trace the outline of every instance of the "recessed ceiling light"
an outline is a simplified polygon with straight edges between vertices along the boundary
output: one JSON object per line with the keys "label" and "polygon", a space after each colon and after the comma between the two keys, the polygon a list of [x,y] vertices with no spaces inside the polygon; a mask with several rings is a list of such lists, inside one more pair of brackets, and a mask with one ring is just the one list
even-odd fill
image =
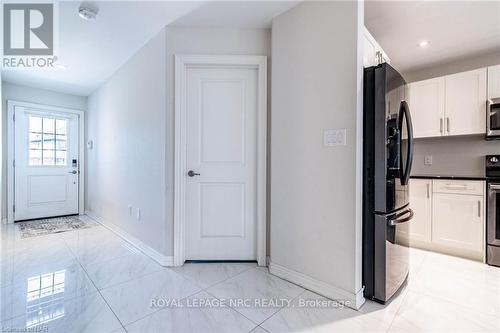
{"label": "recessed ceiling light", "polygon": [[418,45],[419,47],[424,48],[428,46],[429,45],[429,41],[425,40],[424,40],[418,43]]}
{"label": "recessed ceiling light", "polygon": [[92,7],[88,5],[81,5],[78,10],[78,13],[81,18],[87,20],[95,20],[97,15],[98,11],[97,9]]}

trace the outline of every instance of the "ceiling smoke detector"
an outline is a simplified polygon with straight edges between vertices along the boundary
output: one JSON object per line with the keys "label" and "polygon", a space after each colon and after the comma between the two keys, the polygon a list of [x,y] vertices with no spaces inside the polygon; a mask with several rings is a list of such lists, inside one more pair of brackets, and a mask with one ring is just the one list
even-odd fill
{"label": "ceiling smoke detector", "polygon": [[81,5],[78,10],[78,13],[81,18],[89,21],[94,20],[95,20],[98,12],[98,10],[87,5]]}

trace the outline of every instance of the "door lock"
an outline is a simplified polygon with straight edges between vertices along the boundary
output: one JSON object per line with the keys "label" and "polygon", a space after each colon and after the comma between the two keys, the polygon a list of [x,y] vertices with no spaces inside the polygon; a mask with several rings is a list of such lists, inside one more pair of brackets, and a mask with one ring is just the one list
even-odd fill
{"label": "door lock", "polygon": [[195,173],[193,170],[189,170],[187,174],[189,177],[199,176],[200,175],[199,173]]}
{"label": "door lock", "polygon": [[75,170],[71,171],[67,172],[69,173],[72,174],[76,174],[79,172]]}

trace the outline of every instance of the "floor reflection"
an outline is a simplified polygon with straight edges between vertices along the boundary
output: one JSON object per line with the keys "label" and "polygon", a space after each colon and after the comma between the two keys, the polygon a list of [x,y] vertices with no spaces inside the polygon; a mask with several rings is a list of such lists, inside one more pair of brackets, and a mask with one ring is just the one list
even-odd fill
{"label": "floor reflection", "polygon": [[47,323],[53,320],[63,317],[65,313],[64,302],[65,280],[66,270],[62,270],[53,272],[31,277],[27,279],[27,287],[26,302],[27,306],[26,311],[26,328],[30,328],[36,326]]}

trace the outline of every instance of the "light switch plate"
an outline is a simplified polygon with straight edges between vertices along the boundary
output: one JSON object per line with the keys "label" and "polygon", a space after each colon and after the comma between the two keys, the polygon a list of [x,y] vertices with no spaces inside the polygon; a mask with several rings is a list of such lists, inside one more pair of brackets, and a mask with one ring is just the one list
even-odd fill
{"label": "light switch plate", "polygon": [[346,129],[329,129],[324,131],[323,144],[325,147],[340,146],[345,146],[346,144]]}
{"label": "light switch plate", "polygon": [[432,165],[432,155],[426,155],[424,158],[424,165]]}

